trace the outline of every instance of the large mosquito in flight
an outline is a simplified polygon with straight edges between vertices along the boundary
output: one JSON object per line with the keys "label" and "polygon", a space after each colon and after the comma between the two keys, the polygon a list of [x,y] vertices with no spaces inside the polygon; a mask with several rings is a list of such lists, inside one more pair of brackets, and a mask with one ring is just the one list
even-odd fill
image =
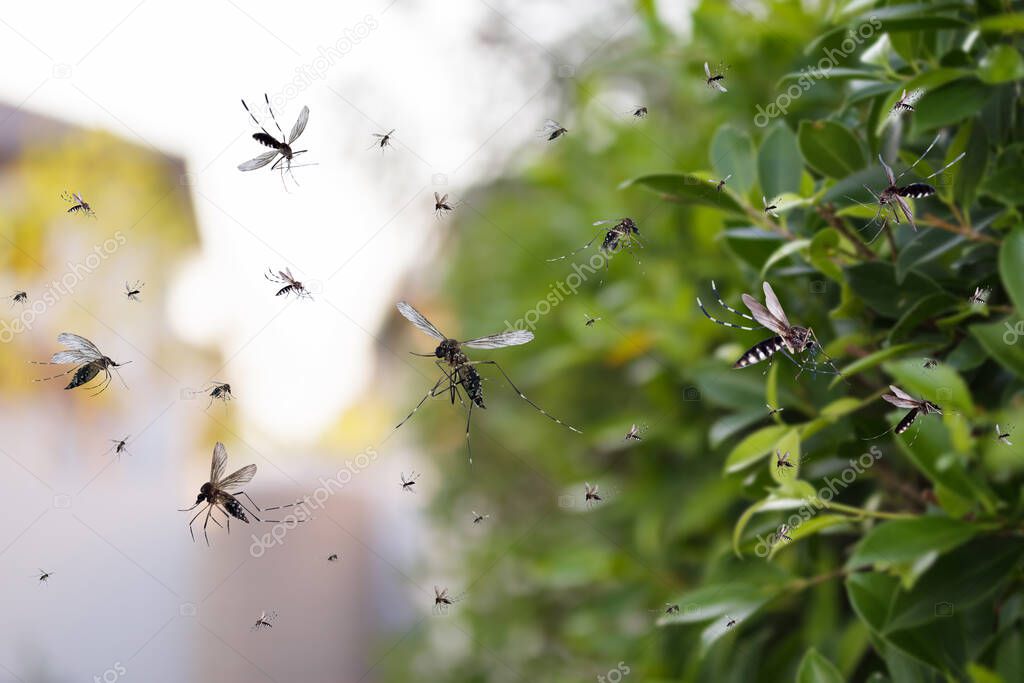
{"label": "large mosquito in flight", "polygon": [[[471,463],[470,428],[473,406],[485,409],[483,394],[483,379],[476,368],[481,365],[492,365],[496,367],[518,396],[548,418],[576,433],[581,431],[553,416],[531,400],[515,385],[501,366],[494,360],[469,360],[462,348],[493,349],[524,344],[532,340],[534,336],[532,332],[524,330],[513,330],[465,341],[460,341],[447,337],[418,311],[404,300],[397,304],[398,311],[421,331],[440,342],[432,355],[436,358],[435,363],[443,374],[405,419],[394,428],[399,428],[413,416],[427,399],[448,394],[453,405],[457,397],[463,405],[462,392],[469,398],[466,431],[467,452]],[[432,354],[413,354],[428,357]]]}
{"label": "large mosquito in flight", "polygon": [[233,517],[248,524],[250,514],[257,522],[280,523],[280,520],[262,519],[242,503],[238,497],[244,495],[255,509],[260,512],[292,507],[295,503],[261,509],[241,487],[252,480],[257,470],[256,464],[250,464],[237,470],[229,475],[225,476],[225,467],[227,459],[226,449],[221,442],[217,442],[214,447],[209,481],[203,484],[193,506],[179,511],[190,511],[205,503],[205,507],[198,512],[192,519],[189,526],[190,534],[195,542],[193,524],[200,515],[206,514],[203,526],[203,534],[208,546],[207,526],[211,518],[217,526],[222,526],[213,513],[218,510],[224,514],[227,524],[227,530],[230,534],[230,518]]}
{"label": "large mosquito in flight", "polygon": [[889,403],[897,407],[911,409],[892,430],[897,434],[902,434],[911,426],[919,415],[936,414],[941,416],[943,412],[939,406],[927,400],[915,398],[895,385],[889,385],[891,394],[883,394],[882,398]]}
{"label": "large mosquito in flight", "polygon": [[33,362],[35,364],[48,365],[74,365],[71,369],[60,374],[35,380],[44,381],[55,379],[75,373],[65,390],[69,390],[86,385],[102,372],[104,377],[97,390],[92,395],[94,396],[106,390],[112,379],[111,368],[116,368],[132,362],[117,363],[105,355],[90,341],[76,334],[64,332],[58,335],[57,341],[69,349],[54,353],[49,363]]}
{"label": "large mosquito in flight", "polygon": [[[242,103],[254,123],[260,128],[261,132],[252,135],[253,139],[263,145],[271,148],[271,150],[239,165],[238,169],[243,172],[259,169],[274,161],[270,170],[280,169],[282,174],[282,183],[284,183],[284,175],[286,171],[298,185],[292,170],[292,160],[297,156],[309,150],[294,150],[292,146],[304,130],[308,122],[309,114],[309,107],[304,105],[287,138],[284,134],[278,123],[270,105],[268,97],[265,93],[266,106],[281,136],[280,140],[271,135],[256,118],[243,98]],[[273,161],[279,154],[281,158]]]}
{"label": "large mosquito in flight", "polygon": [[[716,323],[724,326],[747,331],[756,331],[763,328],[775,333],[775,336],[758,343],[745,352],[734,364],[734,368],[743,368],[772,358],[777,353],[781,351],[802,370],[804,366],[793,357],[806,351],[816,354],[821,348],[812,329],[791,325],[769,282],[763,282],[766,306],[762,304],[745,292],[741,298],[752,315],[745,314],[731,307],[722,300],[713,281],[711,282],[712,290],[721,306],[728,311],[745,319],[758,323],[759,327],[743,326],[715,319],[707,310],[698,296],[697,303],[706,317]],[[839,374],[837,370],[833,367],[834,374]]]}

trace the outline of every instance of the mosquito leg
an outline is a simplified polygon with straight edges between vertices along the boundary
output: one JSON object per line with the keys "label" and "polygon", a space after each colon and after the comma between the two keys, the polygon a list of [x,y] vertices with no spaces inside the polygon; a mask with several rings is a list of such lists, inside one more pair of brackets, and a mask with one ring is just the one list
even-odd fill
{"label": "mosquito leg", "polygon": [[480,365],[484,364],[493,365],[498,369],[512,388],[523,399],[541,413],[553,421],[563,426],[576,433],[582,433],[580,430],[566,423],[547,412],[531,400],[515,385],[507,374],[497,362],[492,360],[485,360],[481,361],[471,361],[468,365]]}
{"label": "mosquito leg", "polygon": [[276,120],[276,116],[274,114],[271,106],[269,102],[269,98],[265,92],[265,101],[267,105],[268,110],[272,118],[281,135],[282,141],[287,141],[284,135],[283,131]]}
{"label": "mosquito leg", "polygon": [[470,399],[467,415],[465,439],[466,437],[467,452],[469,464],[472,465],[472,455],[470,433],[471,419],[473,408],[475,403]]}
{"label": "mosquito leg", "polygon": [[394,429],[397,430],[414,415],[427,399],[436,396],[435,392],[441,384],[443,382],[447,379],[450,381],[450,376],[446,376],[439,379],[431,389],[427,393],[410,413],[407,417],[402,420]]}
{"label": "mosquito leg", "polygon": [[252,112],[249,108],[244,99],[242,99],[243,106],[249,114],[254,123],[262,130],[264,134],[269,135],[267,136],[272,137],[255,117]]}
{"label": "mosquito leg", "polygon": [[[76,371],[78,369],[73,367],[71,369],[57,375],[32,380],[37,382],[42,381],[46,381],[60,378],[66,376],[66,375]],[[54,363],[46,363],[40,362],[30,361],[30,363],[44,365],[50,365]]]}
{"label": "mosquito leg", "polygon": [[[209,504],[207,504],[207,508],[202,509],[194,516],[190,522],[189,527],[193,542],[195,542],[195,539],[193,525],[197,518],[205,512],[209,508]],[[187,510],[190,511],[201,504],[198,503],[192,507]]]}
{"label": "mosquito leg", "polygon": [[594,237],[581,247],[565,255],[555,258],[545,260],[548,262],[553,262],[563,260],[570,258],[577,253],[586,249],[590,247],[592,244],[603,231],[599,231]]}

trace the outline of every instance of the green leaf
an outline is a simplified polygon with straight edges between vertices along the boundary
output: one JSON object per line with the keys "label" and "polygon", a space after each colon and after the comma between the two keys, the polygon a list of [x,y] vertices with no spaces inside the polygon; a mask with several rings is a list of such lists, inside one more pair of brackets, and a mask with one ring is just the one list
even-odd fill
{"label": "green leaf", "polygon": [[844,678],[834,664],[819,653],[814,648],[810,648],[805,654],[801,661],[797,674],[797,683],[844,683]]}
{"label": "green leaf", "polygon": [[862,299],[864,303],[883,315],[892,318],[898,318],[918,300],[922,297],[942,291],[935,282],[913,271],[907,275],[902,284],[897,282],[893,265],[876,261],[852,266],[845,270],[847,280],[854,292]]}
{"label": "green leaf", "polygon": [[719,179],[732,175],[728,183],[740,196],[747,195],[755,183],[757,170],[755,156],[756,152],[752,141],[747,133],[739,130],[729,124],[723,124],[716,131],[711,141],[709,153],[712,160],[712,166]]}
{"label": "green leaf", "polygon": [[[795,526],[791,526],[787,535],[793,540],[775,543],[769,552],[768,559],[772,559],[777,553],[793,545],[800,540],[811,536],[825,529],[838,526],[851,524],[851,518],[845,515],[829,514],[818,514]],[[814,508],[813,503],[808,506]]]}
{"label": "green leaf", "polygon": [[981,345],[987,354],[1005,368],[1020,378],[1024,378],[1024,324],[1019,320],[1012,321],[1007,320],[999,322],[973,325],[969,327],[970,333]]}
{"label": "green leaf", "polygon": [[965,238],[960,235],[939,230],[923,230],[914,234],[910,242],[905,245],[899,255],[896,267],[896,278],[898,283],[902,283],[910,271],[934,260],[965,242]]}
{"label": "green leaf", "polygon": [[822,229],[815,233],[808,250],[808,259],[817,270],[830,279],[842,283],[842,270],[831,258],[843,241],[838,231],[833,228],[829,227]]}
{"label": "green leaf", "polygon": [[838,376],[830,383],[830,388],[842,381],[844,377],[848,379],[860,373],[878,366],[888,360],[916,353],[929,347],[929,344],[917,343],[907,343],[883,348],[853,362],[840,370],[842,376]]}
{"label": "green leaf", "polygon": [[1024,312],[1024,228],[1017,227],[1005,238],[999,252],[999,272],[1004,288],[1018,312]]}
{"label": "green leaf", "polygon": [[809,247],[812,241],[808,239],[797,239],[785,243],[775,250],[764,263],[759,274],[759,278],[763,279],[767,274],[773,265],[785,259],[791,255]]}
{"label": "green leaf", "polygon": [[914,131],[926,131],[960,122],[972,116],[982,109],[992,91],[982,82],[974,78],[964,78],[945,85],[938,89],[924,94],[916,107],[913,120]]}
{"label": "green leaf", "polygon": [[979,22],[979,28],[983,31],[1007,34],[1016,33],[1024,33],[1024,12],[1004,14],[988,17]]}
{"label": "green leaf", "polygon": [[670,199],[685,204],[705,206],[744,216],[746,213],[728,187],[719,192],[706,180],[693,174],[677,173],[660,173],[647,175],[625,181],[620,186],[621,190],[637,184],[661,195],[663,198]]}
{"label": "green leaf", "polygon": [[762,194],[771,198],[787,192],[798,192],[803,167],[796,137],[783,122],[779,122],[772,126],[762,142],[758,155],[758,174]]}
{"label": "green leaf", "polygon": [[838,179],[843,178],[857,170],[864,168],[867,162],[862,146],[856,137],[844,126],[833,121],[801,121],[798,131],[798,142],[800,151],[806,163],[821,175]]}
{"label": "green leaf", "polygon": [[746,437],[732,450],[726,460],[724,468],[726,473],[732,473],[744,469],[772,452],[777,444],[792,428],[785,425],[774,425],[772,426],[764,427]]}
{"label": "green leaf", "polygon": [[990,84],[996,84],[1015,81],[1024,78],[1024,60],[1018,50],[1010,46],[1001,44],[994,47],[983,57],[980,63],[978,73],[981,80]]}
{"label": "green leaf", "polygon": [[892,565],[911,564],[930,553],[942,554],[965,543],[981,530],[980,526],[959,520],[937,516],[927,516],[913,519],[904,519],[887,521],[873,528],[860,542],[845,566],[851,569],[867,565]]}

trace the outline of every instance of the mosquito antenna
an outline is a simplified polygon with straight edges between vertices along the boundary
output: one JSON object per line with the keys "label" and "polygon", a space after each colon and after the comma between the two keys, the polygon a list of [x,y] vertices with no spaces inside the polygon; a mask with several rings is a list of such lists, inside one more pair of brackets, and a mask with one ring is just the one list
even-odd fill
{"label": "mosquito antenna", "polygon": [[244,99],[242,99],[241,102],[253,121],[267,136],[272,138],[273,136],[269,134],[259,121],[256,118],[253,113],[248,106]]}
{"label": "mosquito antenna", "polygon": [[287,139],[284,134],[283,131],[277,121],[269,101],[269,96],[265,93],[265,99],[267,106],[269,112],[273,120],[281,135],[281,140],[287,142]]}
{"label": "mosquito antenna", "polygon": [[910,166],[901,173],[896,179],[902,178],[905,174],[915,167],[920,161],[924,159],[939,140],[941,136],[941,134],[937,135],[922,155]]}
{"label": "mosquito antenna", "polygon": [[941,169],[937,171],[926,177],[927,180],[941,173],[956,163],[960,160],[966,155],[966,151],[964,151],[953,160],[947,164]]}

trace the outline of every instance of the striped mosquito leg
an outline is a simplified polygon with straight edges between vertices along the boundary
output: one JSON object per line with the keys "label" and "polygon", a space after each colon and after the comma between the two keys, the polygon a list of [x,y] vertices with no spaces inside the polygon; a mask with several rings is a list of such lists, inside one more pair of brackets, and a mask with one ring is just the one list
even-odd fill
{"label": "striped mosquito leg", "polygon": [[737,360],[733,367],[736,369],[743,368],[769,359],[777,352],[785,348],[785,342],[781,336],[776,336],[758,343],[752,347]]}
{"label": "striped mosquito leg", "polygon": [[711,280],[711,286],[712,290],[716,297],[719,304],[728,311],[745,319],[756,322],[756,320],[750,315],[743,313],[727,304],[721,297],[718,291],[714,280]]}
{"label": "striped mosquito leg", "polygon": [[756,331],[762,329],[761,327],[748,327],[720,320],[714,317],[707,311],[699,297],[697,297],[697,302],[704,315],[711,321],[723,326],[746,331]]}
{"label": "striped mosquito leg", "polygon": [[507,374],[496,361],[490,360],[473,361],[468,364],[475,365],[487,364],[494,365],[501,373],[512,388],[523,399],[541,413],[553,421],[565,427],[574,432],[582,434],[581,430],[574,427],[552,415],[531,400],[515,385]]}
{"label": "striped mosquito leg", "polygon": [[431,389],[426,394],[416,406],[394,429],[396,430],[408,421],[419,409],[427,399],[438,396],[437,390],[444,380],[451,382],[451,377],[447,375],[440,378]]}
{"label": "striped mosquito leg", "polygon": [[[466,426],[466,434],[465,434],[467,449],[468,460],[470,465],[472,464],[472,456],[470,434],[470,428],[472,411],[475,404],[476,403],[470,399],[469,404]],[[460,401],[461,403],[461,396]]]}

